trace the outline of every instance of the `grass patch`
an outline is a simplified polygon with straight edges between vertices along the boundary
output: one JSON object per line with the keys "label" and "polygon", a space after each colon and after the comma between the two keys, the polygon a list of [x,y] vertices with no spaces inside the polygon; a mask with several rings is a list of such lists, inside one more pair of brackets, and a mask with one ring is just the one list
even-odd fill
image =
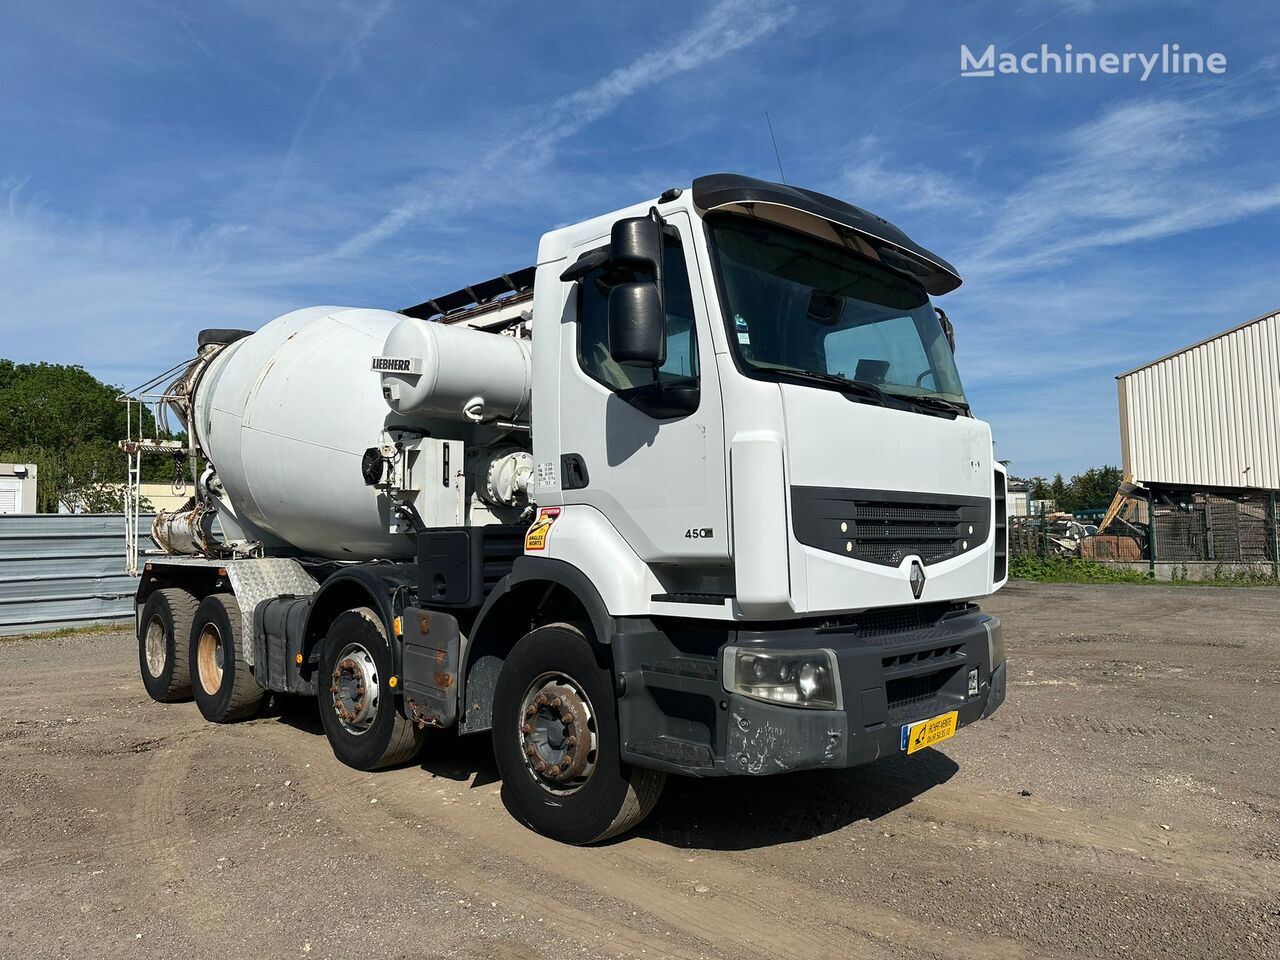
{"label": "grass patch", "polygon": [[29,639],[51,639],[103,633],[111,633],[132,630],[132,617],[126,616],[118,621],[81,626],[54,628],[11,635],[0,636],[0,642]]}
{"label": "grass patch", "polygon": [[1153,583],[1148,573],[1128,568],[1087,560],[1075,560],[1053,557],[1015,556],[1010,559],[1009,574],[1011,578],[1052,583]]}
{"label": "grass patch", "polygon": [[1091,584],[1120,583],[1236,587],[1265,586],[1280,586],[1280,581],[1271,575],[1269,566],[1252,570],[1227,571],[1221,564],[1216,567],[1212,576],[1204,579],[1194,579],[1189,576],[1188,566],[1184,564],[1174,569],[1174,577],[1169,580],[1154,580],[1148,571],[1096,561],[1055,557],[1015,556],[1010,559],[1009,574],[1011,578],[1046,583],[1084,583]]}

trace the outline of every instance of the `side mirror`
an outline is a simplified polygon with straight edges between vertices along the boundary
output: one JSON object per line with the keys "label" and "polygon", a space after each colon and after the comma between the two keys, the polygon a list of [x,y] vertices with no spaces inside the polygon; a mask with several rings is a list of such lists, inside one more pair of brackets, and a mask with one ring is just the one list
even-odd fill
{"label": "side mirror", "polygon": [[616,362],[630,366],[646,367],[656,370],[666,361],[665,314],[657,280],[622,283],[610,290],[608,318],[609,352]]}
{"label": "side mirror", "polygon": [[946,313],[941,308],[933,307],[939,318],[944,334],[948,342],[951,351],[954,355],[956,349],[954,328]]}
{"label": "side mirror", "polygon": [[663,237],[661,224],[651,216],[619,220],[612,226],[609,259],[612,265],[627,268],[659,279],[663,255]]}

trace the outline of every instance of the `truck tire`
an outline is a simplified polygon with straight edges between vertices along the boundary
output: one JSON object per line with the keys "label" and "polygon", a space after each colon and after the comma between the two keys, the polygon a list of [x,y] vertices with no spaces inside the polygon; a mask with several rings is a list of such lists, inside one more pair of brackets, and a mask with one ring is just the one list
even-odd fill
{"label": "truck tire", "polygon": [[192,623],[198,602],[195,596],[183,589],[165,588],[153,592],[144,604],[138,624],[139,662],[144,687],[154,701],[168,703],[189,699],[192,693],[189,666],[189,640]]}
{"label": "truck tire", "polygon": [[513,816],[538,833],[569,844],[582,845],[603,841],[635,826],[651,812],[661,794],[667,774],[621,763],[616,706],[610,669],[600,666],[582,628],[565,622],[538,627],[521,639],[506,659],[495,688],[492,726],[495,757],[502,782],[502,799]]}
{"label": "truck tire", "polygon": [[322,723],[334,754],[345,765],[366,772],[407,762],[420,751],[425,738],[425,731],[403,716],[397,708],[395,688],[390,684],[394,673],[390,649],[380,618],[367,607],[343,612],[334,620],[321,643],[316,685]]}
{"label": "truck tire", "polygon": [[266,691],[259,685],[244,657],[244,640],[241,627],[241,613],[237,600],[231,594],[211,594],[201,601],[194,616],[190,636],[191,685],[194,698],[202,714],[207,720],[217,723],[230,723],[253,716],[258,710]]}

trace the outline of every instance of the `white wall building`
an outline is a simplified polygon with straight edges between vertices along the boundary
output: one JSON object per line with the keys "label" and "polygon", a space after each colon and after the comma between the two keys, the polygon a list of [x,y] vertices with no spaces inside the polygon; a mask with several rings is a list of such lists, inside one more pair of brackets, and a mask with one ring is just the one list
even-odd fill
{"label": "white wall building", "polygon": [[1144,486],[1272,490],[1280,489],[1280,313],[1271,313],[1117,376],[1123,468]]}
{"label": "white wall building", "polygon": [[0,514],[36,513],[37,466],[33,464],[22,464],[0,463]]}

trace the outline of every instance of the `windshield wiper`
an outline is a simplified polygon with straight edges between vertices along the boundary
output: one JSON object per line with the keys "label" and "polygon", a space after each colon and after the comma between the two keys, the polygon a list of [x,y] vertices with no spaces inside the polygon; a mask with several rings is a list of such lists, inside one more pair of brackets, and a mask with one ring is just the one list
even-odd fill
{"label": "windshield wiper", "polygon": [[847,392],[856,392],[863,397],[874,401],[885,407],[898,406],[890,398],[889,394],[878,386],[870,382],[848,378],[837,374],[813,371],[805,371],[766,367],[774,372],[788,376],[836,385]]}
{"label": "windshield wiper", "polygon": [[911,405],[927,407],[959,415],[968,416],[968,407],[933,395],[910,395],[887,391],[868,381],[854,379],[826,372],[796,370],[774,367],[759,367],[785,376],[832,384],[847,392],[856,392],[862,397],[889,408],[903,409]]}
{"label": "windshield wiper", "polygon": [[933,395],[911,395],[894,393],[893,395],[908,402],[922,406],[926,406],[954,413],[961,416],[967,416],[969,411],[967,405],[961,404]]}

